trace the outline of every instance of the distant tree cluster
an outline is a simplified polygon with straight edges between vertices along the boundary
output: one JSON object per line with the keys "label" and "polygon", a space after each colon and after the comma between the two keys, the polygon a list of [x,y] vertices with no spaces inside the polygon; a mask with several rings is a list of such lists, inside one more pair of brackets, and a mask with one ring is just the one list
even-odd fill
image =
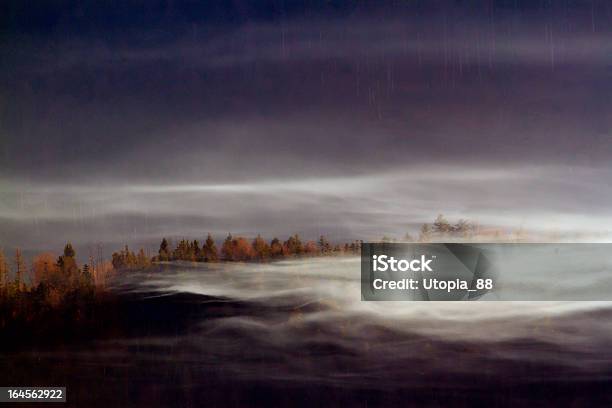
{"label": "distant tree cluster", "polygon": [[29,268],[21,251],[17,248],[10,260],[6,258],[4,252],[0,249],[0,331],[3,335],[3,348],[10,347],[27,342],[45,344],[49,341],[59,341],[64,345],[64,340],[73,336],[80,338],[86,333],[91,333],[98,330],[105,319],[100,317],[100,310],[108,310],[110,314],[106,318],[113,315],[114,295],[103,286],[112,275],[113,268],[108,261],[102,261],[101,254],[95,261],[91,255],[89,263],[81,265],[77,263],[75,250],[69,242],[59,257],[49,253],[40,253],[33,258]]}
{"label": "distant tree cluster", "polygon": [[179,260],[197,262],[236,261],[265,261],[294,256],[312,256],[350,254],[359,254],[361,247],[361,242],[357,241],[340,245],[333,245],[322,235],[318,241],[302,241],[298,234],[294,234],[284,241],[274,237],[269,243],[259,235],[252,240],[230,234],[226,237],[218,251],[213,237],[209,234],[202,247],[197,240],[180,240],[174,249],[170,249],[170,245],[166,237],[162,241],[157,255],[152,261],[174,261]]}
{"label": "distant tree cluster", "polygon": [[35,257],[32,264],[32,268],[28,269],[21,251],[16,248],[11,268],[3,252],[0,249],[0,295],[3,299],[18,297],[25,293],[33,292],[53,303],[57,303],[67,292],[89,290],[95,285],[91,267],[87,263],[80,269],[75,259],[76,255],[72,246],[69,242],[65,247],[62,255],[57,258],[46,252]]}
{"label": "distant tree cluster", "polygon": [[112,265],[115,270],[136,270],[145,269],[151,266],[151,261],[150,257],[146,255],[145,251],[142,247],[137,254],[129,250],[127,244],[122,250],[118,252],[114,252],[112,255]]}
{"label": "distant tree cluster", "polygon": [[[402,241],[407,242],[431,242],[442,241],[450,239],[455,240],[473,240],[478,238],[484,231],[479,228],[476,224],[464,219],[460,219],[454,224],[450,222],[441,214],[431,223],[426,223],[422,225],[419,231],[418,238],[415,239],[410,233],[406,233]],[[397,242],[397,239],[387,236],[383,236],[381,242]]]}
{"label": "distant tree cluster", "polygon": [[429,242],[433,240],[439,240],[445,238],[450,238],[471,239],[475,234],[477,229],[475,224],[463,219],[458,220],[455,224],[451,224],[441,213],[434,221],[432,224],[423,224],[420,230],[419,237],[419,242]]}
{"label": "distant tree cluster", "polygon": [[184,240],[179,241],[175,249],[171,250],[168,242],[165,237],[161,242],[157,257],[153,258],[154,261],[169,261],[180,260],[196,262],[216,262],[218,259],[218,252],[215,242],[210,234],[208,236],[202,245],[196,240],[191,241],[183,239]]}

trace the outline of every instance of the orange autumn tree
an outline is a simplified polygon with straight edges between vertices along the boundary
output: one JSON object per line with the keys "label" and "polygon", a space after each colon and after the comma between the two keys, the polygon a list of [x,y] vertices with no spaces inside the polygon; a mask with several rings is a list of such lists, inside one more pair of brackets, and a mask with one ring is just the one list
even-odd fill
{"label": "orange autumn tree", "polygon": [[317,255],[318,253],[318,246],[316,242],[312,241],[308,241],[304,246],[304,253],[307,255]]}
{"label": "orange autumn tree", "polygon": [[255,256],[255,252],[250,242],[246,238],[240,237],[234,237],[229,233],[223,244],[221,251],[223,260],[228,261],[247,261],[253,259]]}
{"label": "orange autumn tree", "polygon": [[254,255],[256,259],[262,261],[268,259],[270,256],[270,247],[264,239],[259,235],[254,239],[252,244]]}
{"label": "orange autumn tree", "polygon": [[8,285],[9,267],[5,256],[4,253],[0,247],[0,291],[2,291],[6,290]]}
{"label": "orange autumn tree", "polygon": [[233,252],[232,256],[234,261],[247,261],[253,259],[255,254],[254,253],[253,248],[248,240],[242,237],[237,237],[232,242],[233,248]]}
{"label": "orange autumn tree", "polygon": [[57,264],[55,255],[47,252],[38,255],[34,258],[32,266],[34,281],[34,286],[37,286],[43,282],[54,283],[61,281],[60,269]]}
{"label": "orange autumn tree", "polygon": [[15,251],[14,263],[15,267],[14,288],[17,293],[26,289],[26,284],[25,280],[26,270],[27,269],[25,263],[21,250],[18,247]]}
{"label": "orange autumn tree", "polygon": [[209,262],[214,262],[218,261],[218,254],[217,250],[216,245],[210,233],[209,233],[202,248],[202,257],[204,261]]}

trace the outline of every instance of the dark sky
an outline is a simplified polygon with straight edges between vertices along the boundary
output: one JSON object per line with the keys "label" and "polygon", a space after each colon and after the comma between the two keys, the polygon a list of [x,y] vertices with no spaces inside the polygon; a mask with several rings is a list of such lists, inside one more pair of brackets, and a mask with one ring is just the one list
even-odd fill
{"label": "dark sky", "polygon": [[2,2],[0,16],[0,245],[48,249],[67,239],[79,242],[143,242],[164,235],[198,237],[207,232],[280,235],[298,232],[311,238],[323,232],[339,239],[372,239],[385,234],[399,236],[441,213],[504,227],[570,230],[608,230],[611,225],[612,90],[612,4],[605,1],[508,1],[434,1],[350,2],[316,1],[103,2],[95,1]]}

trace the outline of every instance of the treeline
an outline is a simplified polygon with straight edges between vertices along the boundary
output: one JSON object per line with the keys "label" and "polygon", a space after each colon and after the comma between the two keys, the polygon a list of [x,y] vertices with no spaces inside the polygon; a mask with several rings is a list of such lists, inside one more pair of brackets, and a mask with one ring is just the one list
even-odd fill
{"label": "treeline", "polygon": [[12,259],[8,259],[0,248],[0,301],[19,298],[24,294],[30,294],[58,305],[67,294],[77,292],[88,292],[97,287],[104,287],[117,271],[141,270],[149,268],[156,262],[173,261],[213,262],[224,261],[228,262],[247,261],[261,262],[292,257],[309,256],[322,256],[352,254],[360,254],[362,241],[358,241],[342,244],[332,244],[325,236],[321,236],[318,241],[302,241],[298,234],[292,235],[285,242],[274,237],[269,243],[259,235],[252,240],[239,236],[228,235],[219,249],[209,233],[201,246],[198,240],[180,240],[173,248],[166,238],[162,239],[157,255],[151,256],[144,249],[134,252],[126,245],[122,250],[112,253],[112,261],[95,260],[90,255],[89,262],[81,266],[77,264],[75,251],[71,243],[66,243],[62,255],[57,257],[50,253],[42,253],[34,257],[31,267],[27,266],[21,250],[16,248]]}
{"label": "treeline", "polygon": [[359,254],[361,249],[361,240],[343,244],[332,244],[325,236],[321,236],[318,241],[302,241],[298,234],[294,234],[284,241],[274,238],[269,242],[265,240],[259,235],[252,240],[239,236],[228,235],[218,250],[215,239],[209,234],[202,244],[197,240],[181,240],[172,248],[170,243],[166,238],[162,239],[157,255],[151,258],[147,257],[143,249],[136,254],[126,246],[123,250],[113,253],[112,258],[113,267],[118,270],[134,270],[147,268],[155,262],[182,261],[201,262],[216,262],[220,261],[233,262],[262,262],[290,257],[311,256],[322,256],[352,254]]}
{"label": "treeline", "polygon": [[477,235],[478,227],[473,223],[464,219],[460,219],[456,223],[452,224],[441,214],[430,224],[424,223],[419,232],[419,236],[418,240],[421,242],[427,242],[435,240],[451,238],[468,239],[472,238]]}
{"label": "treeline", "polygon": [[26,266],[23,254],[18,248],[9,259],[0,249],[0,338],[3,338],[3,348],[7,350],[16,349],[32,344],[49,346],[58,345],[64,347],[69,342],[85,338],[91,338],[92,334],[102,332],[109,318],[117,316],[114,294],[104,289],[103,285],[113,272],[110,262],[90,259],[89,263],[81,265],[77,263],[76,254],[71,244],[67,244],[61,256],[57,257],[49,253],[43,253],[34,257],[30,267]]}
{"label": "treeline", "polygon": [[[81,294],[91,292],[96,284],[96,280],[92,266],[88,264],[79,267],[76,261],[76,253],[69,242],[64,248],[63,254],[56,258],[47,252],[34,257],[31,268],[27,267],[21,250],[17,249],[11,263],[6,257],[4,252],[0,250],[0,299],[4,302],[23,298],[26,294],[30,297],[36,297],[50,304],[60,304],[67,295],[77,293]],[[108,272],[108,266],[104,269]]]}
{"label": "treeline", "polygon": [[113,253],[111,263],[114,270],[138,270],[145,269],[151,266],[151,258],[145,252],[144,248],[142,248],[136,253],[130,250],[127,244],[121,251]]}
{"label": "treeline", "polygon": [[155,260],[160,261],[183,260],[201,262],[230,261],[264,261],[282,258],[301,256],[316,256],[350,254],[356,254],[360,252],[361,242],[357,241],[343,244],[332,244],[325,236],[321,236],[318,241],[302,241],[298,234],[294,234],[284,241],[274,237],[269,243],[259,235],[252,240],[230,234],[226,237],[219,252],[210,233],[201,248],[197,240],[191,241],[181,240],[173,251],[168,251],[168,241],[164,238],[161,243],[158,255]]}
{"label": "treeline", "polygon": [[460,219],[454,224],[450,222],[443,215],[439,215],[432,223],[423,223],[416,238],[410,233],[406,233],[404,237],[400,240],[387,236],[383,236],[381,242],[429,242],[442,241],[450,239],[456,240],[459,239],[464,240],[476,238],[482,232],[476,224],[464,219]]}
{"label": "treeline", "polygon": [[[553,232],[536,234],[529,232],[522,227],[514,229],[495,227],[482,227],[477,223],[464,219],[460,219],[453,223],[448,220],[444,215],[440,214],[436,218],[432,223],[423,223],[415,237],[409,232],[401,239],[385,236],[382,238],[382,242],[497,242],[547,242],[558,241],[564,237]],[[577,239],[581,238],[579,234],[575,234],[565,237],[572,239]]]}

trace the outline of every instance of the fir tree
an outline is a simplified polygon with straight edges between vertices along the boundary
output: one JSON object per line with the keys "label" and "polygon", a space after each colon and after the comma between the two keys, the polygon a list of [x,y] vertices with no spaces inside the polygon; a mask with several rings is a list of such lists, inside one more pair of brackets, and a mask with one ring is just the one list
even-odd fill
{"label": "fir tree", "polygon": [[321,235],[318,242],[319,248],[321,253],[323,254],[327,254],[332,251],[331,250],[331,246],[329,242],[325,236]]}
{"label": "fir tree", "polygon": [[201,251],[198,240],[194,240],[191,246],[190,257],[192,261],[200,261],[201,259]]}
{"label": "fir tree", "polygon": [[203,255],[203,260],[207,262],[214,262],[218,261],[218,252],[214,241],[210,233],[209,233],[202,249]]}
{"label": "fir tree", "polygon": [[233,246],[232,244],[233,238],[230,232],[223,243],[221,251],[222,256],[223,260],[229,261],[233,260]]}
{"label": "fir tree", "polygon": [[158,257],[159,261],[169,261],[170,259],[169,246],[168,242],[165,237],[164,239],[163,237],[158,253]]}
{"label": "fir tree", "polygon": [[24,279],[25,279],[26,268],[22,253],[20,249],[16,249],[14,262],[15,264],[15,268],[14,287],[16,291],[21,291],[25,289],[25,283]]}
{"label": "fir tree", "polygon": [[279,239],[275,237],[271,240],[270,247],[270,256],[274,258],[279,257],[283,255],[283,246]]}
{"label": "fir tree", "polygon": [[74,258],[75,256],[75,252],[71,244],[72,243],[67,243],[64,249],[64,256],[67,257]]}
{"label": "fir tree", "polygon": [[0,251],[0,289],[5,289],[7,288],[9,272],[9,267],[5,257],[4,253],[1,248]]}
{"label": "fir tree", "polygon": [[76,254],[71,244],[72,243],[67,243],[64,249],[63,255],[58,260],[58,266],[61,272],[62,278],[65,284],[70,285],[75,285],[79,278],[79,271],[76,262],[75,258]]}
{"label": "fir tree", "polygon": [[254,255],[258,260],[264,260],[269,258],[270,254],[270,247],[259,234],[254,240],[252,244]]}
{"label": "fir tree", "polygon": [[300,255],[304,252],[303,250],[303,246],[298,234],[296,234],[292,236],[285,242],[285,246],[287,250],[287,254],[290,255]]}

